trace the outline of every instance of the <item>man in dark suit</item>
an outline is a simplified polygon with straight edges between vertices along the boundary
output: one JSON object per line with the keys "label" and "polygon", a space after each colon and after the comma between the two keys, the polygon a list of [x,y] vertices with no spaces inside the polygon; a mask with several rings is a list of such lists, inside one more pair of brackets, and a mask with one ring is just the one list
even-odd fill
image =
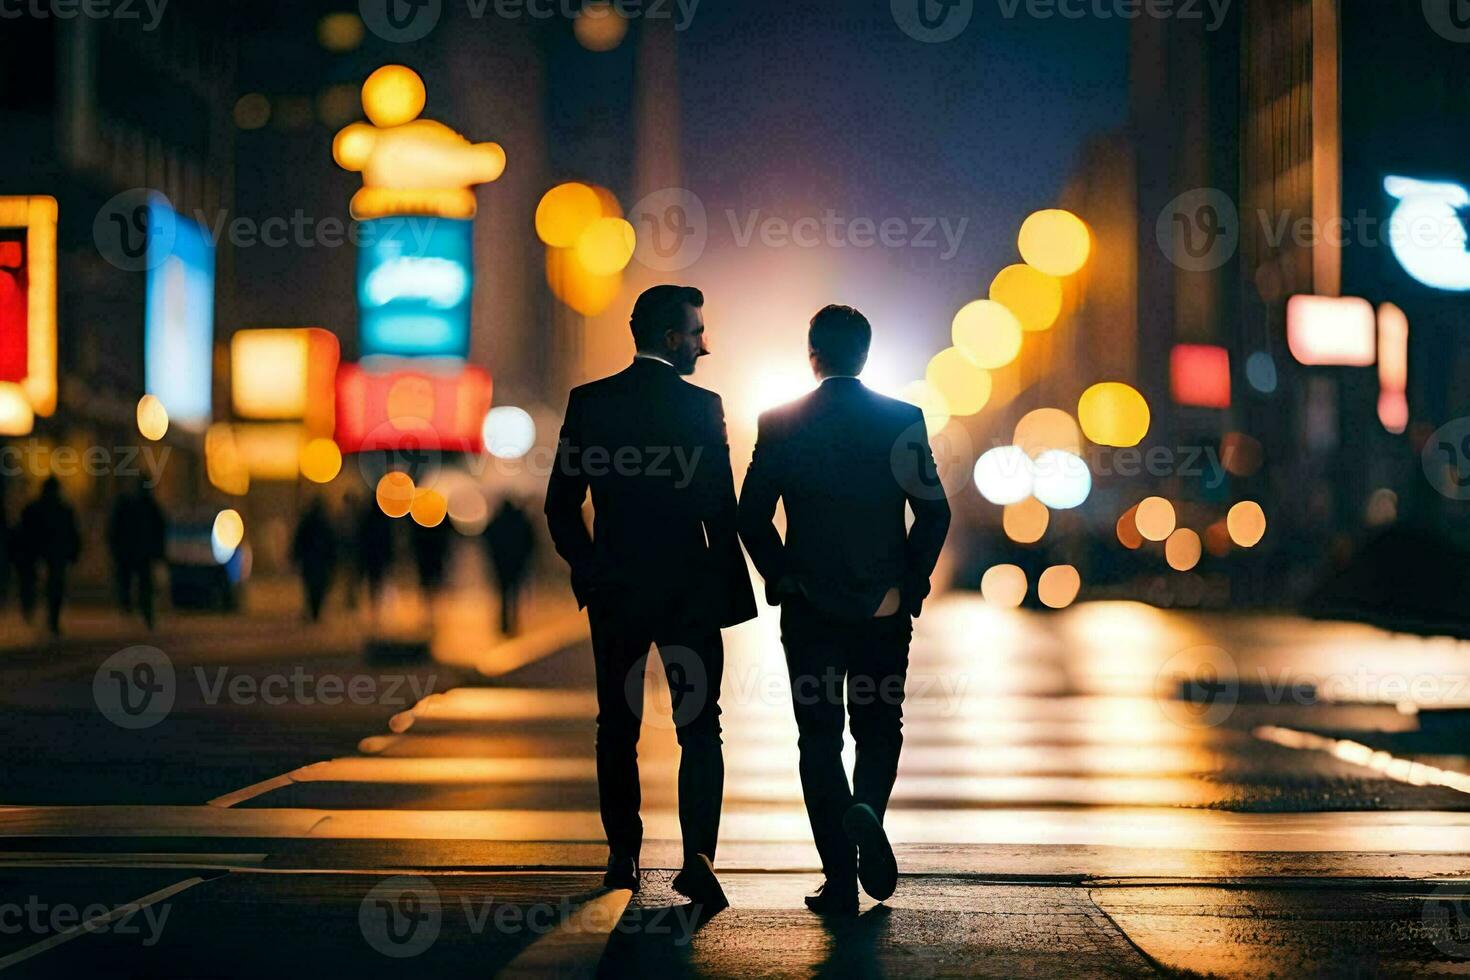
{"label": "man in dark suit", "polygon": [[[859,381],[871,342],[871,326],[861,314],[848,307],[830,306],[815,314],[809,329],[809,357],[821,387],[807,397],[761,416],[757,445],[739,502],[741,535],[765,583],[768,601],[779,606],[799,734],[800,772],[806,806],[827,881],[806,905],[821,913],[855,914],[859,878],[869,895],[883,901],[896,889],[897,865],[881,823],[896,776],[902,737],[902,703],[913,617],[919,616],[951,518],[919,408],[872,392]],[[843,765],[844,685],[857,756],[851,789]],[[772,522],[778,500],[784,501],[787,529],[784,543]],[[913,526],[906,530],[906,507],[913,510]]]}
{"label": "man in dark suit", "polygon": [[[721,398],[684,380],[706,354],[702,293],[691,287],[664,285],[649,289],[637,299],[630,322],[638,353],[628,369],[572,390],[545,505],[553,543],[571,568],[573,590],[590,620],[599,700],[596,755],[602,819],[610,845],[607,886],[638,889],[638,860],[642,839],[637,749],[641,723],[645,664],[650,645],[656,645],[668,678],[681,757],[678,780],[684,861],[673,887],[711,911],[728,904],[712,869],[722,803],[724,772],[718,705],[723,669],[721,629],[755,618],[755,600],[738,537],[737,512]],[[589,488],[596,520],[590,535],[581,510]]]}

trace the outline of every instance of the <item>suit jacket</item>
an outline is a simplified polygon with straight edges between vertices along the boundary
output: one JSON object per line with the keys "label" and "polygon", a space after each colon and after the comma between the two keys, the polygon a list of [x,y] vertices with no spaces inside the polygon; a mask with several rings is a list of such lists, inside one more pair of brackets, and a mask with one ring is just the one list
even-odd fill
{"label": "suit jacket", "polygon": [[[692,603],[697,620],[724,627],[755,618],[756,607],[747,566],[739,544],[737,509],[721,398],[714,393],[684,381],[670,364],[639,357],[623,372],[572,390],[548,488],[545,510],[555,548],[571,567],[573,587],[581,607],[604,596],[610,601],[646,608]],[[590,488],[596,516],[590,535],[581,508]]]}
{"label": "suit jacket", "polygon": [[[950,509],[939,482],[920,408],[875,393],[853,378],[831,378],[805,398],[762,415],[758,441],[740,500],[741,536],[765,582],[768,601],[776,605],[796,592],[781,593],[782,582],[793,584],[818,609],[843,619],[871,618],[889,588],[900,587],[902,611],[918,616],[951,521]],[[778,498],[784,502],[788,531],[784,543],[772,522]],[[913,528],[906,529],[906,505],[914,511]]]}

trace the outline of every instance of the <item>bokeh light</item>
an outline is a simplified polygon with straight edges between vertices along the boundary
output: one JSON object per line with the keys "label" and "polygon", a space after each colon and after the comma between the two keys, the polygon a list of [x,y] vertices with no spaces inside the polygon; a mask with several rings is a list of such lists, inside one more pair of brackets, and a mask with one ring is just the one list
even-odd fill
{"label": "bokeh light", "polygon": [[1033,495],[1050,509],[1067,510],[1080,506],[1090,494],[1092,483],[1091,473],[1085,461],[1073,454],[1062,450],[1048,450],[1036,458],[1033,465]]}
{"label": "bokeh light", "polygon": [[1054,209],[1036,212],[1027,218],[1020,230],[1018,245],[1022,256],[1028,264],[1043,273],[1057,277],[1067,277],[1080,271],[1088,260],[1091,250],[1091,232],[1079,217],[1067,211]]}
{"label": "bokeh light", "polygon": [[1007,366],[1019,355],[1023,341],[1021,324],[1014,314],[1004,306],[991,300],[978,300],[968,304],[957,313],[952,324],[953,344],[976,366],[992,370]]}
{"label": "bokeh light", "polygon": [[556,298],[581,315],[591,317],[602,313],[618,298],[623,286],[623,275],[597,276],[586,270],[577,259],[574,249],[548,248],[546,259],[548,284]]}
{"label": "bokeh light", "polygon": [[247,93],[238,99],[233,110],[233,120],[239,129],[247,131],[259,130],[269,123],[271,115],[271,104],[265,95],[258,93]]}
{"label": "bokeh light", "polygon": [[446,519],[448,512],[448,503],[444,496],[435,489],[422,488],[414,491],[411,499],[410,512],[413,521],[419,525],[428,528],[438,527]]}
{"label": "bokeh light", "polygon": [[349,12],[334,12],[324,16],[318,21],[317,30],[318,42],[327,50],[334,53],[342,53],[354,50],[361,45],[365,35],[365,25],[357,14]]}
{"label": "bokeh light", "polygon": [[415,488],[412,478],[406,473],[399,471],[393,471],[386,474],[378,481],[375,492],[376,501],[381,511],[386,515],[393,518],[400,518],[408,514],[414,500]]}
{"label": "bokeh light", "polygon": [[1026,331],[1045,331],[1055,324],[1061,313],[1063,305],[1062,281],[1028,265],[1016,264],[1003,269],[990,284],[989,299],[1000,303],[1012,312]]}
{"label": "bokeh light", "polygon": [[1157,542],[1166,540],[1175,530],[1177,520],[1174,506],[1163,497],[1153,496],[1140,502],[1134,510],[1134,523],[1139,534],[1145,540]]}
{"label": "bokeh light", "polygon": [[1034,483],[1033,462],[1023,449],[1015,446],[1001,446],[989,450],[980,457],[974,468],[974,481],[979,492],[989,502],[1002,506],[1019,503],[1032,495]]}
{"label": "bokeh light", "polygon": [[1003,564],[990,567],[984,574],[981,581],[981,592],[987,602],[1006,608],[1017,608],[1024,602],[1028,587],[1026,574],[1020,567],[1012,564]]}
{"label": "bokeh light", "polygon": [[1071,605],[1076,599],[1080,591],[1081,579],[1078,571],[1073,565],[1055,565],[1044,570],[1038,580],[1038,597],[1044,606],[1054,609],[1062,609]]}
{"label": "bokeh light", "polygon": [[1234,476],[1247,477],[1255,474],[1262,464],[1265,450],[1259,441],[1244,433],[1233,431],[1222,437],[1220,448],[1220,460],[1227,472]]}
{"label": "bokeh light", "polygon": [[943,398],[950,414],[958,416],[969,416],[977,413],[984,408],[990,397],[992,382],[989,372],[977,366],[957,348],[950,347],[936,355],[930,362],[926,370],[926,380]]}
{"label": "bokeh light", "polygon": [[1398,495],[1389,488],[1380,487],[1373,491],[1366,502],[1364,515],[1365,523],[1370,527],[1380,527],[1392,524],[1398,519]]}
{"label": "bokeh light", "polygon": [[1205,549],[1209,554],[1217,558],[1226,556],[1232,547],[1232,543],[1226,521],[1222,518],[1208,526],[1203,536],[1203,541]]}
{"label": "bokeh light", "polygon": [[232,557],[243,541],[245,531],[243,519],[235,509],[226,509],[218,512],[212,525],[211,538],[212,553],[219,564],[224,564]]}
{"label": "bokeh light", "polygon": [[575,246],[583,232],[603,216],[603,207],[596,192],[590,186],[577,182],[568,182],[556,186],[547,191],[538,204],[535,214],[535,226],[538,237],[547,245],[557,248],[571,248]]}
{"label": "bokeh light", "polygon": [[335,479],[342,469],[343,461],[341,450],[331,438],[317,438],[308,442],[302,449],[300,457],[300,468],[302,476],[313,483],[326,484]]}
{"label": "bokeh light", "polygon": [[573,24],[574,36],[583,47],[594,52],[605,52],[615,49],[622,42],[628,31],[628,21],[613,5],[602,0],[594,0],[583,5]]}
{"label": "bokeh light", "polygon": [[518,459],[525,456],[535,445],[536,427],[532,416],[522,408],[507,405],[492,408],[485,418],[482,430],[482,437],[487,450],[493,457],[504,459]]}
{"label": "bokeh light", "polygon": [[1147,434],[1151,421],[1151,415],[1146,401],[1141,394],[1129,385],[1117,382],[1106,382],[1094,385],[1085,391],[1079,400],[1078,417],[1083,431],[1091,441],[1100,445],[1116,447],[1131,447],[1139,444]]}
{"label": "bokeh light", "polygon": [[469,479],[455,484],[446,496],[448,516],[457,531],[466,536],[475,536],[481,534],[488,524],[490,515],[488,503],[481,488]]}
{"label": "bokeh light", "polygon": [[1115,529],[1119,541],[1122,545],[1130,550],[1137,550],[1143,545],[1144,540],[1137,527],[1136,523],[1137,505],[1127,511],[1118,519]]}
{"label": "bokeh light", "polygon": [[1029,412],[1020,419],[1015,426],[1012,442],[1023,449],[1034,458],[1049,450],[1061,450],[1078,455],[1082,452],[1081,432],[1075,420],[1064,410],[1053,408],[1041,408]]}
{"label": "bokeh light", "polygon": [[1270,394],[1275,392],[1278,383],[1276,366],[1270,354],[1262,351],[1257,351],[1248,356],[1246,363],[1246,375],[1248,383],[1257,391],[1263,394]]}
{"label": "bokeh light", "polygon": [[611,276],[620,272],[630,263],[636,248],[636,235],[632,225],[621,217],[599,217],[588,225],[580,234],[575,245],[577,259],[588,272],[596,276]]}
{"label": "bokeh light", "polygon": [[28,436],[34,428],[34,409],[23,387],[16,382],[2,381],[0,385],[0,435],[11,436]]}
{"label": "bokeh light", "polygon": [[1227,514],[1227,525],[1231,539],[1238,546],[1244,548],[1252,548],[1261,541],[1265,534],[1267,527],[1266,517],[1260,504],[1253,501],[1241,501],[1233,506]]}
{"label": "bokeh light", "polygon": [[161,400],[151,394],[145,394],[139,401],[136,408],[136,420],[139,432],[146,439],[153,441],[161,440],[167,433],[169,426],[169,419],[167,411]]}
{"label": "bokeh light", "polygon": [[372,73],[364,83],[362,93],[363,106],[372,124],[381,127],[393,127],[412,121],[420,115],[426,105],[426,90],[422,78],[410,68],[400,65],[385,65]]}
{"label": "bokeh light", "polygon": [[1008,505],[1004,509],[1002,521],[1003,530],[1009,539],[1019,544],[1033,544],[1041,540],[1047,529],[1050,519],[1050,510],[1034,497],[1029,497],[1019,503]]}
{"label": "bokeh light", "polygon": [[1165,544],[1165,558],[1172,569],[1183,572],[1191,570],[1199,563],[1202,551],[1200,536],[1193,530],[1186,528],[1179,528],[1168,537]]}
{"label": "bokeh light", "polygon": [[951,414],[947,401],[941,392],[926,380],[917,380],[904,386],[897,397],[921,408],[928,433],[932,435],[944,428],[950,422]]}

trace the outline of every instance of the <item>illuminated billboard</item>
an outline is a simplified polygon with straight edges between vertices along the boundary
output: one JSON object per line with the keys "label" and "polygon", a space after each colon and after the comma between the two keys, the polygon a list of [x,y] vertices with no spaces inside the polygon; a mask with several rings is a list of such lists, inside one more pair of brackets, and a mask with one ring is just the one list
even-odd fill
{"label": "illuminated billboard", "polygon": [[366,355],[467,357],[469,344],[472,285],[472,221],[427,217],[388,217],[362,222],[358,275],[361,351]]}
{"label": "illuminated billboard", "polygon": [[492,385],[490,376],[478,367],[464,366],[440,372],[430,367],[408,367],[412,362],[400,361],[383,370],[368,371],[356,364],[342,364],[337,377],[337,418],[336,441],[344,453],[380,450],[433,450],[451,452],[480,453],[483,448],[482,426],[491,405]]}
{"label": "illuminated billboard", "polygon": [[338,339],[330,332],[317,328],[281,328],[238,330],[231,339],[231,398],[235,415],[242,419],[304,422],[307,433],[318,436],[330,435],[334,427],[335,379],[340,353]]}
{"label": "illuminated billboard", "polygon": [[28,341],[28,283],[25,254],[25,231],[18,229],[0,229],[0,382],[22,382],[28,373],[27,355]]}
{"label": "illuminated billboard", "polygon": [[161,400],[171,420],[185,429],[204,431],[212,416],[212,393],[215,261],[214,246],[201,225],[176,213],[160,199],[150,202],[148,209],[148,268],[146,285],[145,354],[146,391]]}
{"label": "illuminated billboard", "polygon": [[1384,182],[1384,190],[1398,202],[1389,219],[1388,236],[1391,249],[1404,270],[1417,281],[1431,288],[1456,292],[1470,291],[1470,259],[1464,215],[1470,207],[1470,191],[1457,182],[1427,181],[1391,175]]}
{"label": "illuminated billboard", "polygon": [[0,197],[0,382],[18,383],[35,414],[48,417],[55,411],[57,399],[57,231],[58,209],[56,199],[44,196]]}
{"label": "illuminated billboard", "polygon": [[1363,298],[1299,295],[1289,298],[1287,309],[1288,348],[1299,363],[1310,366],[1333,366],[1364,367],[1374,365],[1376,358],[1376,320],[1374,308]]}

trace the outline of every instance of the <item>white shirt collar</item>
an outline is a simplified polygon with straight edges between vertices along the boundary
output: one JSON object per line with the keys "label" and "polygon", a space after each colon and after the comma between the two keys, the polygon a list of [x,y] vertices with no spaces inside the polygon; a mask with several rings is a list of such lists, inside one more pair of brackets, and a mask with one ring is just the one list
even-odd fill
{"label": "white shirt collar", "polygon": [[826,376],[822,379],[821,383],[824,384],[832,380],[844,379],[845,380],[859,380],[858,375],[840,374],[834,374]]}
{"label": "white shirt collar", "polygon": [[646,359],[660,362],[674,368],[673,363],[667,359],[657,354],[642,352],[637,352],[634,359]]}

